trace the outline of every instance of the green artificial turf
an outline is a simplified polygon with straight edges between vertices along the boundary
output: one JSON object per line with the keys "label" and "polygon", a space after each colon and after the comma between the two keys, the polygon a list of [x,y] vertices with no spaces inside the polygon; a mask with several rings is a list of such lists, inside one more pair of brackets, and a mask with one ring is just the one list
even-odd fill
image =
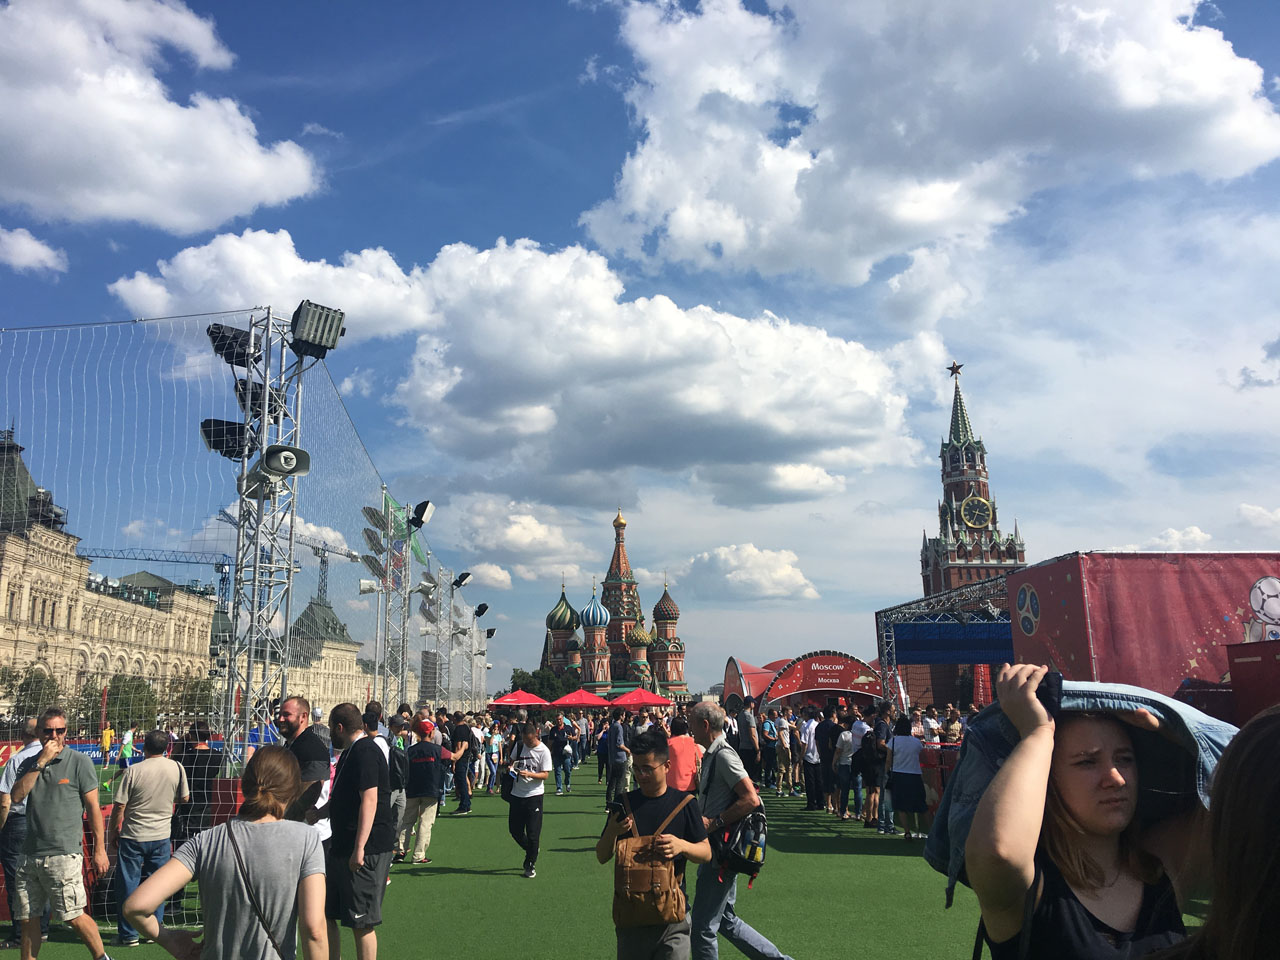
{"label": "green artificial turf", "polygon": [[[497,796],[478,795],[470,816],[454,816],[452,803],[437,819],[427,865],[396,864],[384,904],[384,924],[378,928],[380,957],[393,959],[502,953],[528,960],[612,957],[616,953],[611,919],[612,865],[597,864],[593,845],[603,825],[603,789],[589,776],[581,776],[572,796],[547,795],[537,878],[521,877],[522,852],[506,833],[507,805]],[[802,811],[803,799],[776,799],[770,794],[764,798],[771,825],[768,863],[751,891],[739,881],[738,914],[797,960],[891,948],[895,956],[968,957],[978,919],[976,900],[968,889],[958,888],[954,908],[944,911],[945,880],[921,859],[922,843],[879,835],[854,821],[841,823],[829,815]],[[55,960],[85,957],[84,949],[65,925],[56,924],[40,957]],[[116,952],[116,956],[147,958],[168,956],[153,944]],[[344,933],[343,956],[355,957],[350,932]],[[742,956],[722,940],[722,957]],[[594,763],[575,772],[594,775]]]}

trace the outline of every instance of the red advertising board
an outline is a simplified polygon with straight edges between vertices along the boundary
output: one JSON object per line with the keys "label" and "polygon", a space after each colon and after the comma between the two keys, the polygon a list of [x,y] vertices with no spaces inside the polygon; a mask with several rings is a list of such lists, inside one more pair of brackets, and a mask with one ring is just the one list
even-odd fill
{"label": "red advertising board", "polygon": [[1231,683],[1234,695],[1236,719],[1241,726],[1258,713],[1280,702],[1280,640],[1228,645],[1227,651],[1231,672]]}
{"label": "red advertising board", "polygon": [[800,693],[852,692],[881,697],[880,677],[864,662],[851,656],[834,652],[821,652],[797,658],[779,671],[764,693],[763,700],[770,701]]}
{"label": "red advertising board", "polygon": [[1229,670],[1225,646],[1246,640],[1257,619],[1250,602],[1251,589],[1260,579],[1280,575],[1280,553],[1083,553],[1064,556],[1009,574],[1008,581],[1014,652],[1018,662],[1047,663],[1068,679],[1131,683],[1171,695],[1186,677],[1218,682]]}

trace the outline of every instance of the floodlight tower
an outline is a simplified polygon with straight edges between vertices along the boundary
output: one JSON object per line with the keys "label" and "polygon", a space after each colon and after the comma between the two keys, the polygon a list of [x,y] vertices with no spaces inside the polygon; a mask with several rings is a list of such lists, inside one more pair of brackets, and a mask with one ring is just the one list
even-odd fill
{"label": "floodlight tower", "polygon": [[242,367],[244,375],[235,379],[234,391],[243,417],[238,421],[207,419],[200,424],[207,447],[238,464],[236,519],[237,541],[233,571],[232,629],[226,654],[227,680],[224,708],[226,722],[224,764],[229,774],[245,758],[252,730],[264,731],[272,721],[272,700],[287,697],[297,480],[309,472],[310,458],[301,443],[302,378],[304,371],[324,357],[344,332],[342,312],[303,301],[290,319],[274,314],[270,307],[253,309],[246,330],[214,323],[206,329],[214,352],[234,370]]}

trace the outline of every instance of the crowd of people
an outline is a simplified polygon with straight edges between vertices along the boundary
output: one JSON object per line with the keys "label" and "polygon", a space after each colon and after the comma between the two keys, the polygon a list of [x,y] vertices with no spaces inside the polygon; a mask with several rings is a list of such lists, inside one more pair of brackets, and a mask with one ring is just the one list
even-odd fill
{"label": "crowd of people", "polygon": [[[86,912],[81,843],[87,820],[94,875],[108,875],[108,849],[115,850],[116,945],[153,939],[176,957],[340,957],[340,929],[351,929],[358,960],[375,959],[384,895],[395,863],[429,864],[432,827],[448,803],[465,818],[477,792],[502,794],[523,877],[536,879],[545,796],[572,794],[574,776],[589,775],[592,752],[607,814],[594,852],[599,863],[615,862],[614,924],[619,958],[715,958],[720,936],[748,957],[785,959],[786,953],[736,913],[736,876],[715,853],[733,825],[762,808],[761,794],[802,798],[806,809],[914,840],[928,830],[928,801],[919,763],[923,750],[960,741],[979,710],[898,710],[895,705],[758,710],[750,698],[729,713],[710,701],[632,715],[623,710],[492,714],[343,703],[323,712],[296,695],[279,704],[274,731],[279,740],[253,749],[242,775],[238,814],[214,825],[209,789],[219,767],[206,724],[194,723],[176,742],[166,730],[134,731],[132,758],[121,771],[109,822],[103,821],[97,773],[87,755],[66,748],[66,717],[57,707],[25,722],[20,749],[0,773],[0,854],[22,959],[37,957],[51,918],[71,925],[95,960],[107,956],[99,928]],[[1152,831],[1138,821],[1135,728],[1157,730],[1161,723],[1144,709],[1052,716],[1035,694],[1045,669],[1023,665],[1003,668],[996,683],[1003,713],[1019,738],[976,804],[965,850],[969,878],[982,911],[980,938],[995,958],[1134,958],[1158,954],[1168,960],[1257,960],[1274,952],[1274,935],[1264,932],[1278,895],[1274,805],[1280,798],[1275,758],[1280,709],[1258,716],[1225,749],[1214,784],[1212,817],[1193,811]],[[200,888],[204,927],[200,934],[164,926],[164,905],[194,879]],[[1180,909],[1210,875],[1215,893],[1206,925],[1188,941]],[[696,867],[691,894],[685,882],[689,863]]]}

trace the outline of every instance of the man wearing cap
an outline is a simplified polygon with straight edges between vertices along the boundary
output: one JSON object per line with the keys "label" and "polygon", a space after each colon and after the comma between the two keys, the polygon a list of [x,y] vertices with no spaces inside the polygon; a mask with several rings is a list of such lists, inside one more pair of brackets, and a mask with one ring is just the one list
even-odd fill
{"label": "man wearing cap", "polygon": [[445,771],[454,758],[452,751],[433,741],[435,726],[430,719],[418,719],[411,725],[416,741],[407,749],[408,773],[405,791],[405,809],[399,825],[396,862],[403,861],[408,853],[409,834],[416,828],[416,837],[413,849],[413,864],[428,864],[432,860],[426,855],[440,801],[445,791]]}
{"label": "man wearing cap", "polygon": [[332,745],[330,733],[327,725],[323,723],[323,719],[324,715],[321,707],[317,706],[312,708],[311,715],[311,722],[309,727],[321,740],[328,749],[332,750]]}

